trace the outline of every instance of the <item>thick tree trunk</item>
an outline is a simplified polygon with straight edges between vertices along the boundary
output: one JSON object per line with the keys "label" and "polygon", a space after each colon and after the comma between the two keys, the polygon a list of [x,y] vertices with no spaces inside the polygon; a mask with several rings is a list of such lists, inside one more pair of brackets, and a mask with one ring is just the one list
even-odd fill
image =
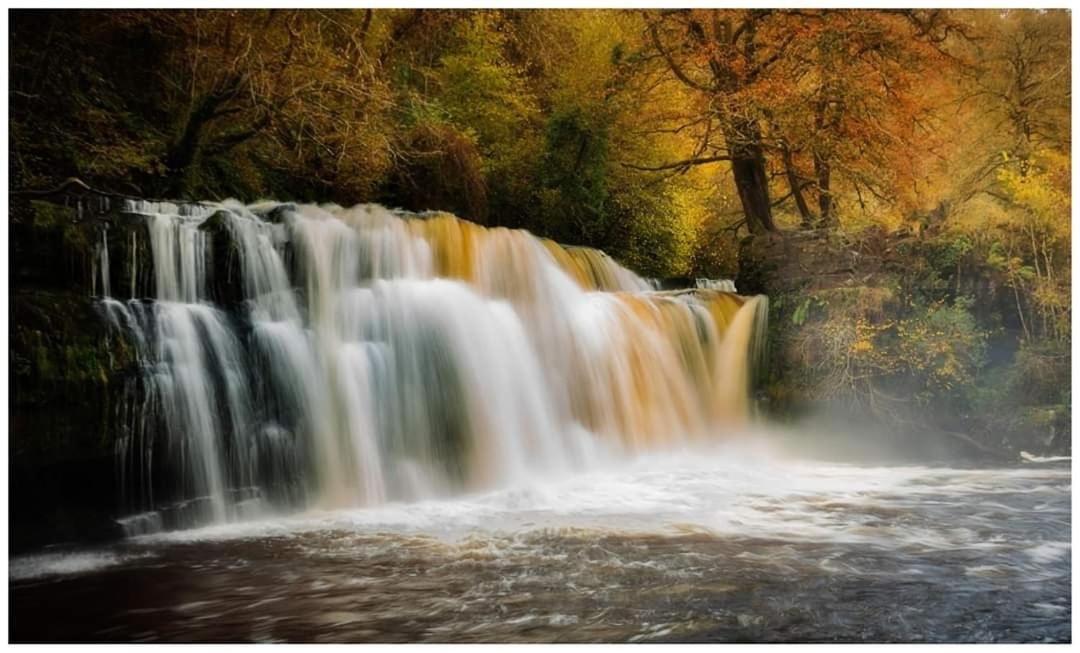
{"label": "thick tree trunk", "polygon": [[764,158],[760,156],[756,157],[750,156],[732,159],[732,168],[740,199],[749,229],[754,233],[761,233],[769,231],[777,231],[772,218],[765,171]]}
{"label": "thick tree trunk", "polygon": [[202,143],[203,130],[207,123],[212,119],[215,107],[209,102],[204,101],[190,114],[182,132],[174,142],[165,157],[165,163],[170,175],[168,192],[173,196],[182,197],[188,189],[192,170],[198,158]]}
{"label": "thick tree trunk", "polygon": [[831,193],[831,169],[828,139],[835,131],[839,123],[843,108],[834,108],[832,117],[827,117],[826,113],[829,108],[827,89],[822,89],[822,95],[815,106],[815,128],[820,141],[815,148],[814,155],[814,173],[817,181],[819,214],[819,225],[825,227],[835,226],[836,220],[833,211],[833,199]]}
{"label": "thick tree trunk", "polygon": [[731,156],[732,171],[748,227],[752,233],[760,233],[777,230],[772,217],[764,153],[760,144],[760,131],[756,123],[750,122],[736,126],[727,136],[728,149]]}
{"label": "thick tree trunk", "polygon": [[204,132],[209,123],[221,115],[222,108],[242,90],[244,77],[236,76],[223,85],[223,90],[205,95],[196,102],[189,114],[182,130],[170,147],[164,160],[171,177],[169,192],[175,197],[182,197],[188,186],[192,170],[197,162],[201,151]]}

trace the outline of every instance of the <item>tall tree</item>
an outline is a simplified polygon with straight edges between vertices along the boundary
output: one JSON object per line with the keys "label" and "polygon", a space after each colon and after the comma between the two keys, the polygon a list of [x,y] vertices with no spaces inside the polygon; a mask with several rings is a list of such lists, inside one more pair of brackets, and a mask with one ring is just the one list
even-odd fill
{"label": "tall tree", "polygon": [[775,230],[770,199],[763,136],[763,115],[761,97],[769,71],[783,55],[795,36],[772,38],[778,13],[771,10],[711,10],[650,11],[646,16],[648,34],[654,51],[675,78],[695,93],[695,114],[685,126],[696,134],[697,142],[690,158],[653,166],[638,166],[644,170],[686,170],[693,166],[724,161],[730,164],[733,179],[748,226],[754,232]]}
{"label": "tall tree", "polygon": [[[680,128],[693,130],[699,139],[690,158],[639,168],[649,170],[685,170],[694,165],[729,162],[747,223],[753,232],[775,229],[768,181],[777,175],[785,179],[789,192],[780,199],[793,198],[804,226],[835,225],[838,174],[860,198],[866,193],[885,203],[895,199],[897,185],[910,181],[904,163],[915,148],[933,149],[932,100],[925,81],[928,71],[945,69],[955,63],[943,50],[940,42],[964,31],[963,25],[943,14],[914,11],[824,10],[696,10],[647,13],[647,27],[655,55],[677,80],[696,93],[695,110]],[[816,193],[816,217],[805,193]]]}

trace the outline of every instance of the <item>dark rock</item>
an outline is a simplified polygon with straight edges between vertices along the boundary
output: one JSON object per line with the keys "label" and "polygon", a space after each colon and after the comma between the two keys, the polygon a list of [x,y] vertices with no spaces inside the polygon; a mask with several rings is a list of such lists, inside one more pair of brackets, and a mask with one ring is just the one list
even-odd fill
{"label": "dark rock", "polygon": [[10,362],[11,404],[9,451],[11,478],[10,516],[13,548],[23,548],[52,542],[100,538],[115,534],[108,525],[117,496],[113,455],[116,439],[123,428],[115,403],[125,382],[137,374],[134,346],[122,333],[113,332],[95,310],[94,300],[80,293],[16,289],[11,300]]}
{"label": "dark rock", "polygon": [[268,211],[259,213],[260,217],[267,222],[278,224],[285,223],[287,213],[297,212],[297,205],[293,203],[285,203],[276,206]]}
{"label": "dark rock", "polygon": [[244,294],[240,252],[228,223],[232,218],[228,211],[222,210],[216,212],[198,227],[208,235],[212,262],[208,271],[208,290],[212,302],[220,306],[227,307],[234,306],[244,301]]}

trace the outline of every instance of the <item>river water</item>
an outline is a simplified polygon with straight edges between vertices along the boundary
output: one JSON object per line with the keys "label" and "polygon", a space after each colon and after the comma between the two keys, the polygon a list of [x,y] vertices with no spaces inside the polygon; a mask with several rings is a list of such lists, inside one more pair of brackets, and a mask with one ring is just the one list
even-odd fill
{"label": "river water", "polygon": [[837,463],[793,457],[762,443],[639,457],[580,474],[458,498],[347,511],[311,512],[126,539],[105,549],[49,551],[9,561],[12,641],[608,642],[731,641],[953,641],[1071,641],[1071,479],[1069,462],[1026,463],[997,469]]}

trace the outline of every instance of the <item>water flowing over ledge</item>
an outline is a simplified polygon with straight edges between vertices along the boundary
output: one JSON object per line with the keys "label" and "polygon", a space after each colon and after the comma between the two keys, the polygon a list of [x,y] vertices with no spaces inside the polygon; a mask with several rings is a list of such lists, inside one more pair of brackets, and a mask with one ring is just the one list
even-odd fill
{"label": "water flowing over ledge", "polygon": [[718,437],[748,417],[748,385],[764,339],[765,297],[739,297],[728,284],[665,293],[595,249],[562,246],[519,230],[487,229],[443,213],[405,214],[374,205],[342,207],[267,203],[176,204],[127,200],[122,211],[138,227],[111,241],[105,224],[97,263],[103,312],[118,332],[133,340],[143,373],[126,391],[122,404],[128,427],[117,450],[129,534],[235,519],[270,506],[347,507],[442,496],[587,468],[601,460]]}

